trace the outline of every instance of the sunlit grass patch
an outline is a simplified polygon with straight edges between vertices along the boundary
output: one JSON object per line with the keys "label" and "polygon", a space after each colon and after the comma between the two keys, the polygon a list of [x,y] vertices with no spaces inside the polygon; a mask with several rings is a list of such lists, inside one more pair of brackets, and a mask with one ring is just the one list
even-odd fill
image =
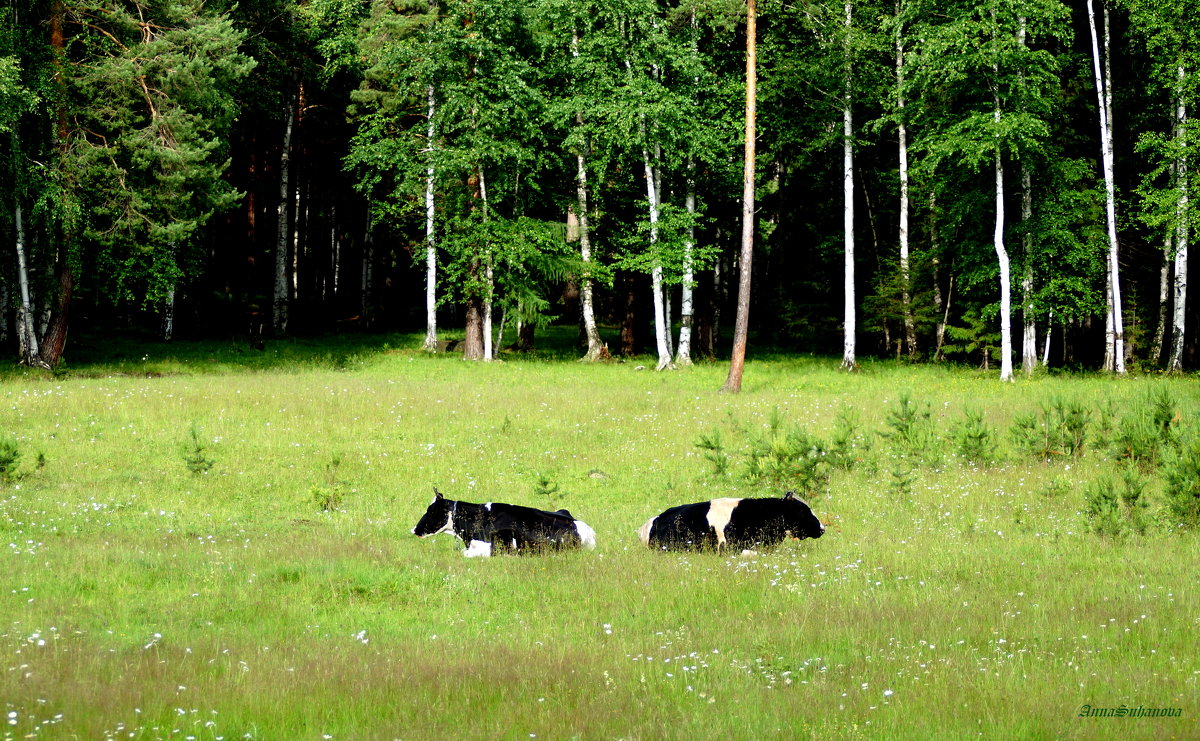
{"label": "sunlit grass patch", "polygon": [[[1200,398],[1193,379],[1168,380],[1040,377],[1006,386],[973,371],[871,364],[848,376],[827,359],[777,357],[750,364],[742,395],[718,395],[725,368],[709,364],[666,375],[615,362],[595,367],[509,358],[501,364],[473,364],[393,348],[356,348],[353,363],[315,360],[298,368],[210,369],[146,377],[131,358],[129,372],[32,379],[18,374],[0,382],[0,420],[21,449],[45,456],[40,469],[24,457],[0,494],[0,716],[7,737],[401,738],[462,736],[462,708],[481,718],[468,735],[508,738],[1068,737],[1188,737],[1196,726],[1196,534],[1171,518],[1162,473],[1146,471],[1149,524],[1143,532],[1101,537],[1088,528],[1085,487],[1125,465],[1094,437],[1079,455],[1038,458],[1021,452],[1008,434],[1015,418],[1061,398],[1126,415],[1160,382],[1174,395],[1183,437],[1194,433]],[[830,469],[826,488],[810,501],[828,533],[755,555],[652,553],[638,542],[635,529],[670,505],[725,496],[779,495],[774,487],[714,474],[696,440],[716,428],[732,442],[770,433],[774,419],[830,442],[849,408],[868,442],[861,461]],[[435,486],[454,498],[566,508],[597,531],[597,551],[465,560],[459,540],[410,535]],[[902,462],[881,435],[903,392],[928,410],[939,461],[911,464],[903,497],[890,472]],[[996,459],[981,465],[957,453],[951,431],[966,409],[977,409],[995,432]],[[1081,704],[1181,707],[1183,718],[1114,721],[1077,717]],[[194,474],[180,452],[197,444],[212,466]],[[337,491],[337,506],[323,506],[316,493]]]}

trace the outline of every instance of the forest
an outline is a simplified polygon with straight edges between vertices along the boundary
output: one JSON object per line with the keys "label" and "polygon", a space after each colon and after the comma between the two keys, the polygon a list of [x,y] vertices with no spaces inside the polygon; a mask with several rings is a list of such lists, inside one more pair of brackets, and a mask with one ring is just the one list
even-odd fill
{"label": "forest", "polygon": [[580,358],[654,354],[660,369],[726,355],[738,297],[745,158],[753,150],[750,346],[842,357],[847,368],[860,356],[969,363],[997,370],[1004,381],[1039,368],[1185,371],[1197,367],[1194,305],[1187,302],[1188,254],[1196,203],[1192,160],[1200,142],[1195,117],[1200,29],[1188,0],[806,0],[800,3],[660,0],[5,0],[0,8],[0,299],[2,352],[26,365],[53,368],[70,356],[71,333],[131,332],[160,338],[225,337],[259,346],[273,337],[425,328],[425,347],[482,359],[535,347],[539,328],[578,325]]}

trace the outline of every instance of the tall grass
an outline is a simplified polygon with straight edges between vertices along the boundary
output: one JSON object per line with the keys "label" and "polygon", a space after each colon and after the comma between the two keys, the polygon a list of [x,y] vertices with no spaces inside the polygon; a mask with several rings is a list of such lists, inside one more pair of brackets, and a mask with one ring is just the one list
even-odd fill
{"label": "tall grass", "polygon": [[[479,365],[420,354],[396,338],[390,347],[246,370],[222,350],[201,370],[164,358],[74,368],[66,377],[10,374],[0,384],[0,432],[26,453],[0,490],[0,721],[4,738],[754,738],[1183,738],[1196,736],[1199,597],[1195,585],[1196,532],[1175,522],[1159,475],[1147,472],[1145,531],[1099,536],[1089,524],[1085,489],[1126,465],[1110,447],[1087,445],[1077,456],[1027,455],[1007,435],[1018,416],[1037,414],[1059,401],[1133,414],[1152,389],[1166,389],[1176,403],[1181,437],[1195,436],[1200,397],[1194,380],[1035,377],[1009,386],[972,371],[870,364],[854,376],[837,372],[835,360],[773,358],[748,364],[743,394],[717,395],[726,368],[704,364],[685,372],[657,373],[623,364],[521,361]],[[828,534],[747,559],[728,554],[664,554],[643,549],[634,532],[645,519],[674,503],[771,491],[743,476],[718,476],[697,442],[715,428],[729,447],[784,425],[828,441],[851,419],[873,465],[830,466],[827,488],[812,503]],[[451,497],[567,508],[598,531],[597,551],[468,561],[446,536],[420,541],[409,534],[436,486]],[[908,496],[898,498],[888,476],[899,460],[885,435],[903,397],[923,406],[942,445],[937,465],[912,466]],[[957,453],[954,432],[968,409],[995,431],[995,457],[985,467]],[[1175,718],[1082,718],[1082,706],[1180,708]],[[210,466],[195,473],[180,452],[198,448]]]}

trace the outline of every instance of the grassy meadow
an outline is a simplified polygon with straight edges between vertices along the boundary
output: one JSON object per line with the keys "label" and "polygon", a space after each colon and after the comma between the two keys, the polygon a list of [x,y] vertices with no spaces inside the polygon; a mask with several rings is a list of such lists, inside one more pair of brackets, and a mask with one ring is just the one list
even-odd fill
{"label": "grassy meadow", "polygon": [[[1139,464],[1121,460],[1122,427],[1158,398],[1170,398],[1173,430],[1185,442],[1200,434],[1200,384],[1187,378],[1040,375],[1008,385],[969,369],[872,363],[847,376],[834,359],[751,355],[741,395],[716,394],[728,368],[723,362],[660,374],[631,362],[587,366],[555,356],[478,365],[418,352],[416,336],[390,336],[321,343],[269,343],[263,353],[227,345],[95,346],[95,359],[56,375],[6,369],[0,377],[0,438],[21,455],[0,484],[0,733],[3,739],[536,739],[1057,738],[1187,739],[1200,737],[1200,536],[1176,524],[1165,495],[1170,451]],[[724,496],[776,496],[792,474],[773,457],[798,440],[829,446],[838,438],[842,466],[805,459],[818,473],[809,500],[828,534],[755,555],[650,552],[637,541],[636,528],[669,505]],[[464,560],[459,541],[410,535],[435,486],[451,498],[567,508],[599,534],[596,551]],[[1085,436],[1072,449],[1029,450],[1012,435],[1021,418],[1045,421],[1056,403],[1086,410]],[[1106,531],[1089,512],[1089,491],[1136,470],[1145,489],[1136,505],[1120,503]],[[1173,717],[1080,717],[1120,707],[1177,710]],[[903,397],[916,417],[907,438],[896,428]]]}

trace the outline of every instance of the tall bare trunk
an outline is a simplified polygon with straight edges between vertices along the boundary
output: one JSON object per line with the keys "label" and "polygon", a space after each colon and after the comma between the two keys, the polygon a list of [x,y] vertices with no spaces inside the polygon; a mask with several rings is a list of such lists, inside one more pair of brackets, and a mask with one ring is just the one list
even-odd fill
{"label": "tall bare trunk", "polygon": [[[695,231],[694,224],[689,222],[686,239],[684,244],[680,315],[681,325],[678,344],[675,355],[675,363],[679,366],[692,366],[691,351],[691,338],[693,323],[694,308],[693,304],[695,279],[693,261],[693,252],[695,241]],[[689,217],[694,217],[696,210],[696,198],[694,172],[694,160],[689,156],[687,166],[687,191],[685,197],[685,207]]]}
{"label": "tall bare trunk", "polygon": [[1028,168],[1023,163],[1021,168],[1022,182],[1022,245],[1023,249],[1022,292],[1022,319],[1023,323],[1022,346],[1022,368],[1026,376],[1032,375],[1036,368],[1038,360],[1036,323],[1033,305],[1034,273],[1033,266],[1032,205],[1032,194],[1031,175]]}
{"label": "tall bare trunk", "polygon": [[26,255],[23,215],[21,204],[18,199],[14,212],[16,239],[17,275],[18,279],[19,301],[16,318],[16,326],[18,343],[22,364],[33,367],[46,367],[40,356],[38,340],[34,325]]}
{"label": "tall bare trunk", "polygon": [[1106,324],[1112,327],[1106,333],[1106,358],[1111,358],[1107,368],[1121,374],[1125,373],[1124,352],[1124,338],[1116,224],[1112,112],[1111,67],[1109,63],[1110,37],[1107,6],[1104,7],[1104,42],[1103,71],[1092,0],[1086,0],[1092,47],[1093,69],[1098,99],[1103,168],[1106,194],[1106,216],[1109,247],[1108,260],[1109,311]]}
{"label": "tall bare trunk", "polygon": [[[908,133],[905,117],[905,100],[903,91],[905,83],[903,30],[898,24],[895,38],[896,58],[898,123],[898,148],[900,191],[899,237],[899,264],[902,286],[902,312],[909,358],[915,357],[917,350],[917,338],[911,300],[911,288],[912,284],[910,262],[910,254]],[[898,19],[902,10],[902,0],[897,0],[895,7]]]}
{"label": "tall bare trunk", "polygon": [[288,240],[290,187],[289,183],[291,167],[291,146],[295,115],[295,101],[289,97],[286,114],[284,135],[282,140],[281,153],[279,196],[277,212],[277,236],[276,243],[272,322],[275,334],[286,334],[288,326],[289,292],[288,267]]}
{"label": "tall bare trunk", "polygon": [[435,166],[434,161],[435,119],[435,88],[430,84],[427,88],[427,144],[428,160],[426,172],[425,199],[426,222],[425,227],[426,263],[426,334],[423,347],[427,351],[434,352],[437,348],[437,326],[436,303],[437,258],[435,220]]}
{"label": "tall bare trunk", "polygon": [[[1011,285],[1010,262],[1004,240],[1005,209],[1004,204],[1004,182],[1001,149],[997,140],[994,162],[995,180],[995,219],[993,240],[999,268],[1000,290],[1001,354],[1000,380],[1005,381],[1013,381],[1011,315]],[[999,94],[994,91],[994,119],[998,129],[1001,118],[1001,106]],[[998,77],[998,61],[993,68]]]}
{"label": "tall bare trunk", "polygon": [[754,236],[756,107],[756,0],[747,0],[746,57],[746,89],[742,216],[742,233],[739,272],[739,285],[732,354],[729,373],[721,391],[726,392],[739,392],[741,388],[748,335],[748,317],[749,313]]}
{"label": "tall bare trunk", "polygon": [[854,209],[853,145],[852,141],[853,127],[851,103],[852,97],[849,41],[848,37],[852,21],[852,3],[848,0],[845,4],[846,56],[843,83],[843,189],[844,205],[843,214],[844,244],[844,333],[842,369],[852,370],[856,368],[856,325]]}
{"label": "tall bare trunk", "polygon": [[577,176],[578,224],[580,244],[580,254],[585,273],[581,281],[581,298],[583,321],[587,344],[587,350],[583,360],[592,361],[600,359],[603,353],[603,346],[595,319],[593,281],[589,273],[593,263],[589,216],[589,204],[585,155],[581,152],[576,154],[577,163]]}
{"label": "tall bare trunk", "polygon": [[[1175,236],[1174,291],[1171,352],[1167,368],[1170,372],[1182,372],[1185,337],[1185,314],[1187,294],[1188,245],[1189,236],[1188,215],[1189,204],[1188,189],[1189,177],[1187,156],[1180,153],[1175,163],[1178,196],[1177,205],[1177,224]],[[1178,137],[1183,137],[1187,123],[1187,109],[1181,93],[1177,93],[1175,130]],[[1181,65],[1177,72],[1180,83],[1184,81],[1185,71]]]}

